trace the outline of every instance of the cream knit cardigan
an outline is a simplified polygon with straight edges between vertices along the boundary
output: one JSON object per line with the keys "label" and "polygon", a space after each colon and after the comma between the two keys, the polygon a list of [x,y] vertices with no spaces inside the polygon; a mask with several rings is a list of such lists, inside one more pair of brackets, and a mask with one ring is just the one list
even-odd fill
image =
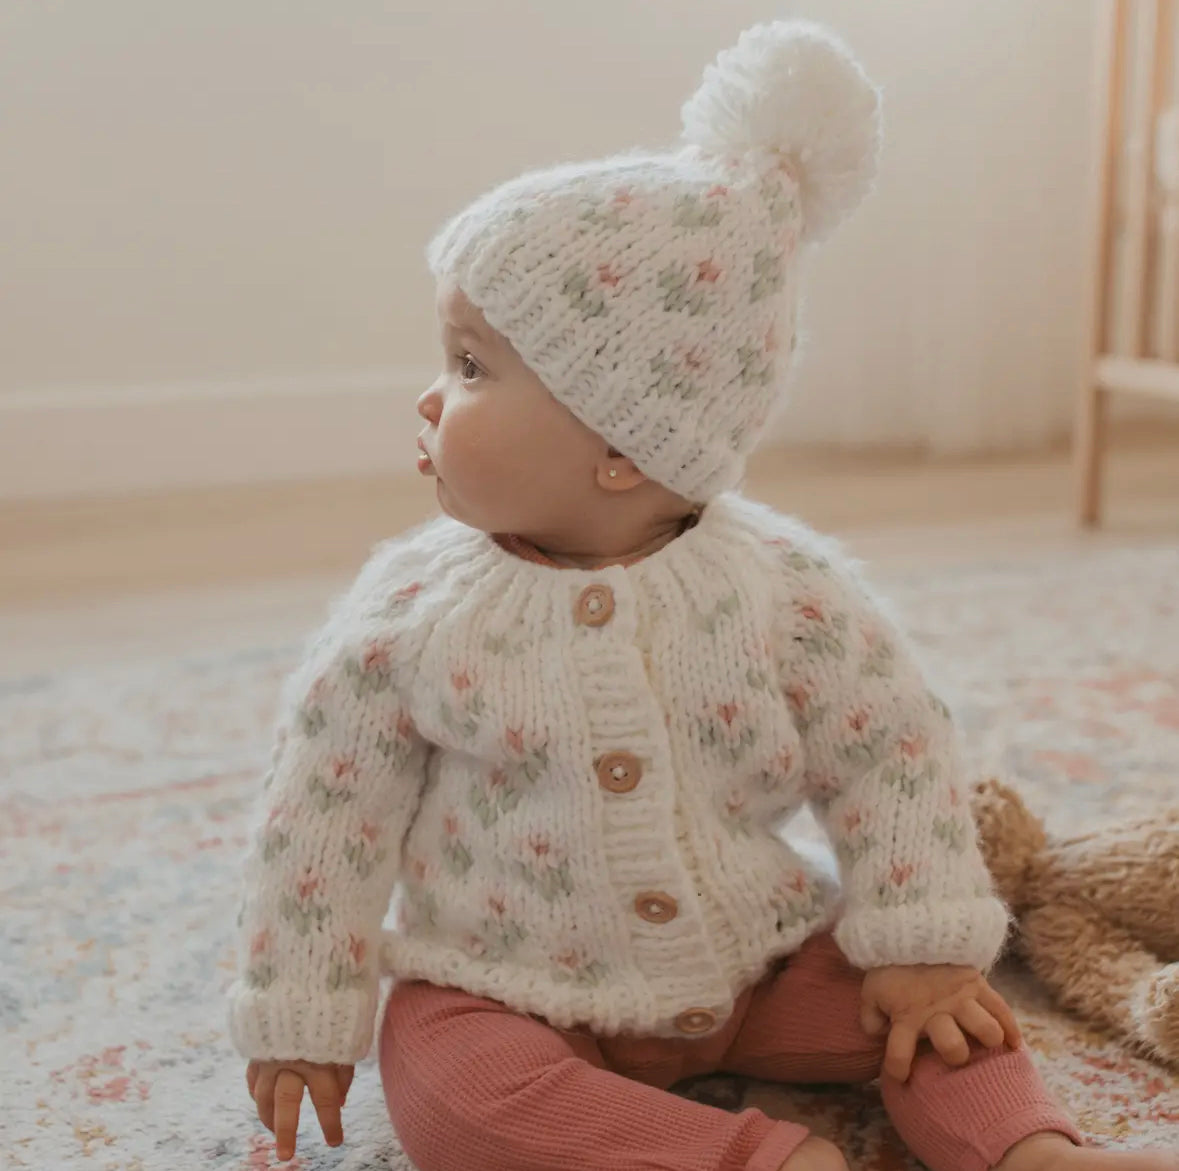
{"label": "cream knit cardigan", "polygon": [[[370,1048],[381,973],[461,987],[562,1026],[661,1036],[705,1034],[726,1018],[741,991],[811,934],[829,927],[853,965],[956,963],[987,970],[1003,944],[1008,920],[980,858],[948,709],[929,689],[906,644],[834,544],[797,522],[733,494],[714,499],[697,526],[638,564],[584,572],[523,561],[482,533],[443,519],[379,547],[288,682],[275,750],[246,866],[237,979],[231,991],[231,1036],[244,1056],[353,1063]],[[774,832],[808,801],[837,847],[843,891]],[[399,881],[398,928],[381,930]]]}

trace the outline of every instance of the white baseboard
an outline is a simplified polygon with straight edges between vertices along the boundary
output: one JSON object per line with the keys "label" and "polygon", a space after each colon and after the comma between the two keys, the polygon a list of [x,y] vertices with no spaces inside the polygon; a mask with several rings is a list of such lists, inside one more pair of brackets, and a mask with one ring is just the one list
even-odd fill
{"label": "white baseboard", "polygon": [[413,405],[436,373],[403,369],[382,369],[303,378],[275,378],[117,388],[87,388],[0,394],[0,500],[113,495],[199,486],[313,479],[414,469],[414,439],[421,425]]}

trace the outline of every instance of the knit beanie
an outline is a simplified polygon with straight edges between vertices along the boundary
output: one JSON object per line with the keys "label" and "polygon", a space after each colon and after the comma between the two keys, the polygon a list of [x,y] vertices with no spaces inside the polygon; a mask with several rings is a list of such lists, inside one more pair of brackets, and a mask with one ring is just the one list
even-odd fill
{"label": "knit beanie", "polygon": [[795,348],[796,261],[802,246],[823,239],[866,196],[875,175],[880,133],[879,94],[847,48],[827,30],[807,22],[781,21],[751,27],[705,71],[702,83],[682,108],[683,144],[673,152],[635,153],[526,173],[483,195],[444,226],[427,250],[434,277],[456,283],[562,404],[652,479],[699,503],[736,484],[776,402]]}

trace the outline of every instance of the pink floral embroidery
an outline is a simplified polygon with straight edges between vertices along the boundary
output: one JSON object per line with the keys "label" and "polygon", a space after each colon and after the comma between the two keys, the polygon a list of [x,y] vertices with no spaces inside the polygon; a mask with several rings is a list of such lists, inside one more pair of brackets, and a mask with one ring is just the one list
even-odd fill
{"label": "pink floral embroidery", "polygon": [[416,596],[423,588],[422,584],[418,582],[414,582],[398,590],[394,597],[399,600],[407,600]]}
{"label": "pink floral embroidery", "polygon": [[354,965],[358,967],[363,965],[367,952],[367,943],[365,939],[350,933],[349,935],[348,948],[350,957]]}
{"label": "pink floral embroidery", "polygon": [[416,730],[413,721],[407,712],[401,712],[398,716],[396,724],[396,730],[397,736],[403,739],[409,739],[414,735]]}
{"label": "pink floral embroidery", "polygon": [[863,732],[869,723],[869,714],[862,709],[858,709],[849,713],[847,717],[848,724],[852,731],[858,733]]}
{"label": "pink floral embroidery", "polygon": [[628,206],[633,200],[632,189],[628,187],[618,188],[613,198],[612,202],[615,206],[622,207]]}
{"label": "pink floral embroidery", "polygon": [[523,754],[524,748],[523,734],[522,729],[516,729],[510,728],[506,730],[505,737],[508,747],[514,752],[518,754]]}
{"label": "pink floral embroidery", "polygon": [[899,886],[906,884],[913,876],[915,872],[915,866],[908,863],[903,864],[897,863],[892,866],[890,878],[893,884]]}
{"label": "pink floral embroidery", "polygon": [[784,687],[784,693],[791,707],[798,713],[805,713],[810,703],[811,697],[810,692],[801,685],[795,684]]}
{"label": "pink floral embroidery", "polygon": [[543,867],[550,868],[555,867],[558,863],[552,849],[551,844],[543,835],[535,834],[530,834],[528,840],[528,847],[534,856],[537,864]]}
{"label": "pink floral embroidery", "polygon": [[924,736],[902,737],[900,743],[900,749],[903,756],[908,759],[915,760],[924,756],[927,750],[927,741]]}
{"label": "pink floral embroidery", "polygon": [[335,757],[330,764],[334,780],[347,782],[355,779],[357,771],[355,757]]}
{"label": "pink floral embroidery", "polygon": [[250,942],[250,958],[254,959],[268,951],[271,946],[272,938],[271,932],[267,929],[255,933]]}
{"label": "pink floral embroidery", "polygon": [[454,672],[451,676],[451,681],[453,686],[456,691],[463,692],[469,690],[472,686],[472,681],[468,672],[464,670],[461,672]]}
{"label": "pink floral embroidery", "polygon": [[710,257],[697,263],[696,281],[700,282],[715,283],[723,274],[723,270],[714,263]]}
{"label": "pink floral embroidery", "polygon": [[387,672],[390,666],[392,647],[387,641],[370,644],[366,649],[361,661],[362,668],[365,673],[380,673]]}
{"label": "pink floral embroidery", "polygon": [[729,192],[729,187],[719,184],[713,186],[705,192],[704,198],[722,197],[727,196]]}
{"label": "pink floral embroidery", "polygon": [[824,613],[820,603],[812,601],[799,603],[797,607],[800,615],[810,621],[824,621]]}
{"label": "pink floral embroidery", "polygon": [[717,712],[727,727],[731,727],[735,719],[739,712],[739,705],[735,703],[725,703],[717,705]]}
{"label": "pink floral embroidery", "polygon": [[610,287],[615,287],[620,283],[622,276],[609,264],[603,264],[598,266],[597,272],[598,278],[601,283]]}

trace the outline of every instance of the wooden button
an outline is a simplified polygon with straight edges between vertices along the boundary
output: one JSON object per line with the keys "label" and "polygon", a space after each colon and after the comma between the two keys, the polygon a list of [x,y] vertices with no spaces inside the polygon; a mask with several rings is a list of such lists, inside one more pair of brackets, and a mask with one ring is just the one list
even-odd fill
{"label": "wooden button", "polygon": [[716,1014],[710,1010],[702,1008],[694,1008],[681,1013],[674,1021],[676,1029],[686,1035],[698,1035],[710,1031],[716,1024]]}
{"label": "wooden button", "polygon": [[615,605],[613,592],[609,587],[602,585],[590,585],[579,595],[575,608],[575,619],[579,624],[591,627],[601,627],[610,621],[614,613]]}
{"label": "wooden button", "polygon": [[638,915],[645,920],[652,923],[661,924],[669,922],[678,915],[678,902],[667,893],[657,892],[642,892],[635,900],[635,908]]}
{"label": "wooden button", "polygon": [[596,762],[597,777],[602,788],[616,794],[622,794],[632,791],[638,784],[642,776],[642,768],[638,759],[630,753],[622,752],[612,752],[604,755]]}

